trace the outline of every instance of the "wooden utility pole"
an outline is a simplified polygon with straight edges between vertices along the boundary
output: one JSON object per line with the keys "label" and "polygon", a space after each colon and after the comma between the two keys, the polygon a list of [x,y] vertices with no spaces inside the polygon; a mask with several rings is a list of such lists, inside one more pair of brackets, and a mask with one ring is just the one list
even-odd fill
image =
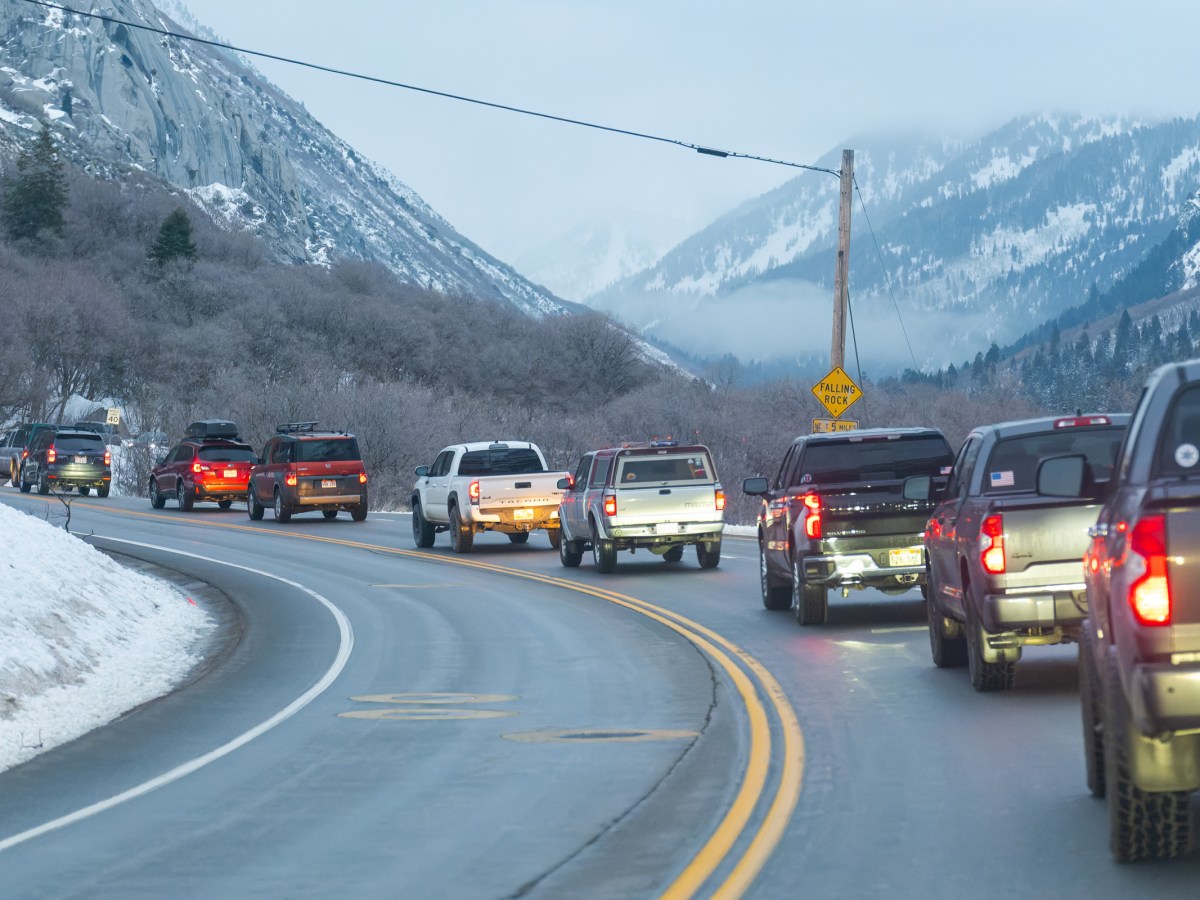
{"label": "wooden utility pole", "polygon": [[848,276],[853,176],[853,150],[844,149],[840,174],[840,195],[837,254],[834,287],[834,301],[831,368],[835,369],[843,365],[845,352],[845,328],[848,300]]}

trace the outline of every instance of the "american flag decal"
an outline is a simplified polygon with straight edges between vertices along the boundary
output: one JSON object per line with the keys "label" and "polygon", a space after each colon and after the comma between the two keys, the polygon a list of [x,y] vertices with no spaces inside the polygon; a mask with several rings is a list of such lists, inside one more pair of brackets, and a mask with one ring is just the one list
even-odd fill
{"label": "american flag decal", "polygon": [[1004,471],[990,472],[990,482],[992,487],[1006,487],[1014,485],[1014,478],[1013,471],[1009,470]]}

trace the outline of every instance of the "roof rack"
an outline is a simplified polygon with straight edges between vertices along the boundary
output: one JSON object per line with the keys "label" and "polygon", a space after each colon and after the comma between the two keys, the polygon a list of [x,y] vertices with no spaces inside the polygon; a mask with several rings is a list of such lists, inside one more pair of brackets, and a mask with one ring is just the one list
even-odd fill
{"label": "roof rack", "polygon": [[316,430],[316,426],[320,423],[316,421],[307,421],[303,422],[282,423],[277,425],[276,432],[286,434],[301,432],[312,432]]}

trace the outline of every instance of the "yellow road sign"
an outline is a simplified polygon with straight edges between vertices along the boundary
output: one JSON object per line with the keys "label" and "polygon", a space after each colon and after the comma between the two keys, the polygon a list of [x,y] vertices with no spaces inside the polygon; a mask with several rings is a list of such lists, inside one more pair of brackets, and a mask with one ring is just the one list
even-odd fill
{"label": "yellow road sign", "polygon": [[857,421],[849,420],[822,419],[818,418],[812,420],[812,434],[851,431],[857,429],[859,424]]}
{"label": "yellow road sign", "polygon": [[812,388],[812,392],[833,418],[840,418],[862,395],[861,390],[839,365]]}

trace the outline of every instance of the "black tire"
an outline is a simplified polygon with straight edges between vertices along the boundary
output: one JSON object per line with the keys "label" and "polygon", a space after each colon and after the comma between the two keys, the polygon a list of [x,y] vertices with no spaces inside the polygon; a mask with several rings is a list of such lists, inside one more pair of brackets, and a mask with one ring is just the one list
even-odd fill
{"label": "black tire", "polygon": [[607,574],[615,571],[617,553],[613,541],[599,538],[597,526],[593,523],[591,540],[594,565],[597,571],[603,574]]}
{"label": "black tire", "polygon": [[368,515],[368,504],[365,497],[362,502],[350,509],[350,513],[353,521],[358,522],[365,521]]}
{"label": "black tire", "polygon": [[233,500],[228,499],[218,501],[218,507],[223,510],[227,510],[231,508]]}
{"label": "black tire", "polygon": [[78,486],[78,492],[80,496],[88,496],[90,493],[90,487],[86,486]]}
{"label": "black tire", "polygon": [[24,466],[19,471],[19,489],[21,493],[29,493],[31,489],[31,484],[25,481],[24,476]]}
{"label": "black tire", "polygon": [[292,515],[291,509],[283,500],[281,491],[276,489],[274,493],[274,517],[277,522],[284,523],[289,522]]}
{"label": "black tire", "polygon": [[510,533],[508,536],[511,544],[526,544],[529,539],[529,532],[520,532],[518,533]]}
{"label": "black tire", "polygon": [[922,587],[922,591],[926,596],[928,629],[932,660],[937,668],[960,668],[968,664],[968,649],[961,627],[957,629],[958,633],[952,636],[947,633],[947,621],[932,598],[935,594],[932,584]]}
{"label": "black tire", "polygon": [[1105,797],[1105,760],[1103,730],[1103,721],[1100,702],[1096,692],[1099,685],[1095,662],[1095,654],[1088,624],[1085,620],[1080,638],[1078,660],[1078,679],[1081,702],[1082,724],[1087,786],[1091,794],[1099,799]]}
{"label": "black tire", "polygon": [[434,527],[424,518],[419,501],[414,500],[412,504],[412,528],[415,547],[426,549],[434,546],[436,532]]}
{"label": "black tire", "polygon": [[153,509],[163,509],[165,505],[166,499],[159,491],[156,479],[151,479],[149,487],[149,502]]}
{"label": "black tire", "polygon": [[665,562],[669,562],[673,563],[678,562],[682,559],[684,550],[684,545],[680,544],[672,547],[662,554],[662,558]]}
{"label": "black tire", "polygon": [[558,549],[562,540],[561,528],[552,528],[547,530],[548,539],[552,548]]}
{"label": "black tire", "polygon": [[794,560],[793,567],[792,599],[795,610],[795,615],[798,623],[806,626],[826,623],[828,612],[828,601],[827,590],[824,586],[808,584],[804,581],[800,563]]}
{"label": "black tire", "polygon": [[[107,498],[110,494],[111,486],[108,484],[104,484],[96,489],[96,496],[99,498]],[[80,489],[82,494],[84,489]]]}
{"label": "black tire", "polygon": [[764,608],[774,611],[782,611],[790,609],[793,599],[791,585],[786,583],[781,584],[771,577],[768,568],[765,553],[760,540],[759,551],[760,590]]}
{"label": "black tire", "polygon": [[452,550],[456,553],[467,553],[472,551],[474,534],[470,529],[464,527],[459,515],[457,506],[451,506],[449,510],[449,527]]}
{"label": "black tire", "polygon": [[698,563],[701,569],[713,569],[717,568],[720,562],[722,541],[720,539],[707,543],[703,542],[696,544],[696,551]]}
{"label": "black tire", "polygon": [[558,549],[561,563],[564,567],[571,568],[575,568],[579,566],[582,560],[583,552],[580,542],[564,539],[559,531],[560,539]]}
{"label": "black tire", "polygon": [[323,517],[327,520],[332,520],[337,518],[338,514],[338,510],[323,510],[322,513]]}
{"label": "black tire", "polygon": [[265,508],[259,502],[256,494],[252,486],[247,493],[247,512],[250,519],[256,521],[263,520]]}
{"label": "black tire", "polygon": [[191,511],[194,506],[194,499],[190,492],[186,490],[184,483],[181,478],[177,484],[176,496],[178,507],[181,511]]}
{"label": "black tire", "polygon": [[1118,863],[1174,858],[1190,852],[1192,826],[1189,794],[1185,792],[1146,792],[1132,782],[1129,760],[1131,754],[1132,726],[1114,655],[1107,657],[1104,742],[1106,795],[1108,804],[1110,851]]}
{"label": "black tire", "polygon": [[37,492],[40,495],[48,495],[50,491],[50,485],[45,475],[44,471],[38,473]]}
{"label": "black tire", "polygon": [[967,586],[964,585],[964,604],[966,608],[966,623],[965,623],[968,665],[971,683],[977,692],[1005,691],[1012,688],[1015,680],[1015,663],[1011,661],[989,662],[984,658],[983,649],[985,638],[982,624],[974,610]]}

